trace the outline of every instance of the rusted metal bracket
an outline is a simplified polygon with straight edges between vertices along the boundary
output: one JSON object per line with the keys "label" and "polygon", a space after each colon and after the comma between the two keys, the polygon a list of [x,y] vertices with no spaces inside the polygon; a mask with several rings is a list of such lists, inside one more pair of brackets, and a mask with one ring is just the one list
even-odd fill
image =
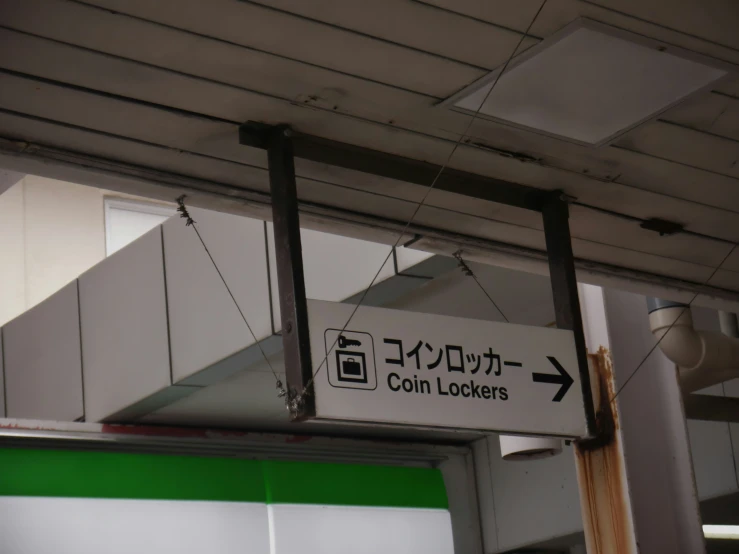
{"label": "rusted metal bracket", "polygon": [[582,394],[584,402],[588,438],[594,438],[598,434],[584,332],[578,292],[575,267],[570,235],[568,206],[561,193],[556,193],[544,205],[542,211],[552,290],[554,302],[556,323],[558,328],[573,331],[578,362]]}
{"label": "rusted metal bracket", "polygon": [[312,367],[306,295],[294,163],[290,129],[284,125],[261,129],[262,144],[267,147],[275,248],[286,377],[287,403],[292,419],[298,421],[315,416],[315,399],[311,389],[312,377]]}

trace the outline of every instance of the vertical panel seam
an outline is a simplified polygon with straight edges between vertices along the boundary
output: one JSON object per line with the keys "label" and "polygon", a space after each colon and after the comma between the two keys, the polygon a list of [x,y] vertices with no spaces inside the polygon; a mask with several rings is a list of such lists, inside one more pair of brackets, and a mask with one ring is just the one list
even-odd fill
{"label": "vertical panel seam", "polygon": [[22,192],[21,196],[22,204],[21,214],[22,218],[22,238],[23,260],[23,286],[24,310],[27,310],[29,305],[29,294],[27,248],[28,248],[27,225],[27,216],[26,209],[27,205],[26,192],[27,185],[24,177],[22,181]]}
{"label": "vertical panel seam", "polygon": [[484,554],[484,525],[480,501],[480,492],[477,480],[478,471],[473,450],[470,447],[470,451],[464,455],[465,467],[469,476],[470,469],[474,488],[474,498],[476,510],[476,518],[478,529],[478,551]]}
{"label": "vertical panel seam", "polygon": [[495,499],[493,483],[492,460],[490,452],[489,442],[492,438],[486,435],[485,440],[486,450],[488,458],[487,462],[488,464],[488,469],[490,480],[490,487],[492,504],[494,521],[495,521],[495,534],[496,550],[500,550],[500,545],[499,528],[496,508],[495,503]]}
{"label": "vertical panel seam", "polygon": [[78,321],[79,337],[80,368],[81,389],[82,397],[82,410],[83,412],[81,421],[86,421],[86,411],[85,390],[84,367],[84,363],[82,341],[82,324],[80,292],[80,288],[79,279],[75,279],[77,294]]}
{"label": "vertical panel seam", "polygon": [[165,310],[167,334],[167,344],[169,367],[170,385],[174,385],[173,372],[172,349],[170,323],[170,318],[168,292],[166,262],[165,245],[163,229],[163,225],[159,225],[161,246],[163,277],[164,290]]}

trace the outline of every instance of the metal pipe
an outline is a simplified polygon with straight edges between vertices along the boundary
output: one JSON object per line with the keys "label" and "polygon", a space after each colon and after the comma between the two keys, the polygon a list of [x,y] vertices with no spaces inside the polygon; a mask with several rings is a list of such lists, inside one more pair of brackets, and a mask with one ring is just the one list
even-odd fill
{"label": "metal pipe", "polygon": [[[684,393],[692,392],[739,376],[739,339],[723,334],[694,330],[692,314],[688,305],[652,298],[648,298],[647,304],[650,311],[649,315],[650,329],[659,341],[659,347],[666,357],[676,364],[679,368],[681,386]],[[727,316],[727,330],[731,331],[729,318]],[[732,324],[736,324],[735,316]]]}

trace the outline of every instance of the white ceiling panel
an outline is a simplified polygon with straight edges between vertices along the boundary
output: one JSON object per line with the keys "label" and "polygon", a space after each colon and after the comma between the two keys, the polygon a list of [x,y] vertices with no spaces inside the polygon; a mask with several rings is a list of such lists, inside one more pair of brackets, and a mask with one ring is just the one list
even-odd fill
{"label": "white ceiling panel", "polygon": [[331,26],[293,16],[250,3],[225,0],[210,0],[206,3],[196,0],[167,0],[156,2],[145,0],[94,0],[94,4],[124,14],[128,14],[246,46],[350,74],[439,97],[445,97],[480,76],[482,71],[478,68],[437,56]]}
{"label": "white ceiling panel", "polygon": [[613,27],[583,19],[575,22],[539,44],[506,68],[505,74],[495,71],[447,101],[450,108],[476,113],[536,131],[589,145],[600,145],[694,93],[710,86],[729,75],[729,66],[722,66],[713,61],[646,41],[638,35],[628,34]]}

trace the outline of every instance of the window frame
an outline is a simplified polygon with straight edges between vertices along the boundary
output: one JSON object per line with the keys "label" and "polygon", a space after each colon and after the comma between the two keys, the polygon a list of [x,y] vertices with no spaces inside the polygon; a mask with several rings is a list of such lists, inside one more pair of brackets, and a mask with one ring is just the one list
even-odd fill
{"label": "window frame", "polygon": [[111,220],[110,213],[113,209],[170,217],[176,214],[176,207],[166,204],[125,198],[113,196],[103,196],[104,214],[105,250],[105,257],[111,256]]}

